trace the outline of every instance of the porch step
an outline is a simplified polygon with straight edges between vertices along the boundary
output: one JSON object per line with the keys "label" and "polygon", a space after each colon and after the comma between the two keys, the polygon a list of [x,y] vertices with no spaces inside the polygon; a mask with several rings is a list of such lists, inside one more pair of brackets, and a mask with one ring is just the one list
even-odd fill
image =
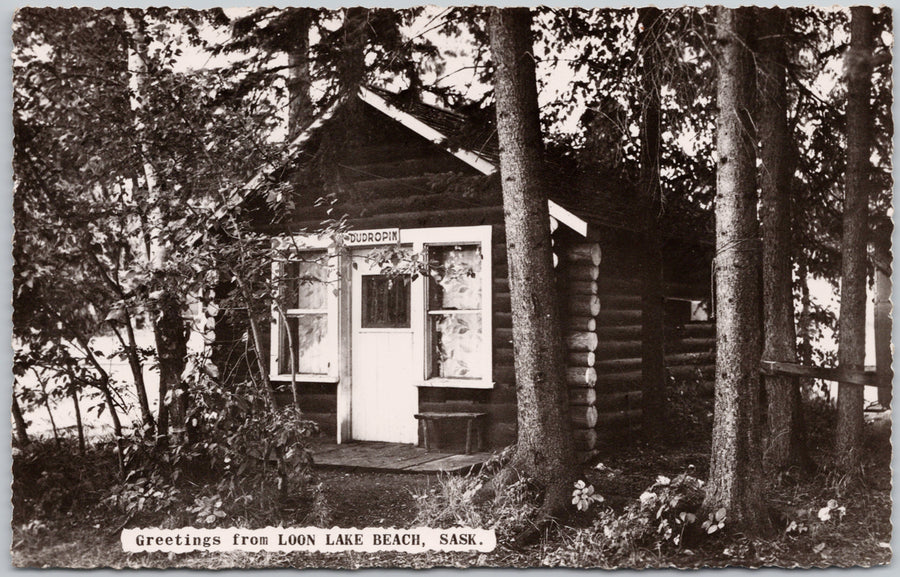
{"label": "porch step", "polygon": [[491,457],[491,453],[482,452],[465,455],[446,452],[428,451],[411,444],[405,444],[381,442],[352,442],[339,445],[318,439],[311,448],[313,452],[313,461],[315,466],[328,468],[413,473],[427,473],[442,472],[446,473],[465,472],[484,463]]}

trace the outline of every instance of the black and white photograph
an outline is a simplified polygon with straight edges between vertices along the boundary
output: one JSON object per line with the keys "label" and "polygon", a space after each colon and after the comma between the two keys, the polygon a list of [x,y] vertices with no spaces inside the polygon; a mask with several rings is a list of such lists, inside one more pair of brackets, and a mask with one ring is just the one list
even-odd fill
{"label": "black and white photograph", "polygon": [[20,6],[11,17],[12,201],[11,564],[20,568],[575,568],[878,567],[892,562],[893,10],[883,5],[807,7],[669,5],[632,7],[514,6],[113,8]]}

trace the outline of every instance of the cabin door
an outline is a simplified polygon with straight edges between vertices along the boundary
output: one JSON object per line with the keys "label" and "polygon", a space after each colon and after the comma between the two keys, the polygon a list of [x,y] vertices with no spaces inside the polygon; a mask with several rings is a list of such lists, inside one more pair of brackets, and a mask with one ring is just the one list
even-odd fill
{"label": "cabin door", "polygon": [[371,250],[354,252],[352,271],[352,340],[351,345],[352,367],[351,412],[352,435],[355,440],[380,441],[415,444],[418,440],[417,425],[414,415],[418,409],[418,399],[416,361],[421,356],[416,354],[416,310],[421,310],[421,280],[382,274],[381,267],[369,257]]}

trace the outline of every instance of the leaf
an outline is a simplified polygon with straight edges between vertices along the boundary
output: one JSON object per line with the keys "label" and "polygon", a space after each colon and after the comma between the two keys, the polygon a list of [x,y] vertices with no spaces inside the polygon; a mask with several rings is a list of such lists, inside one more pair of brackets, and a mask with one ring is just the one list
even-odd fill
{"label": "leaf", "polygon": [[715,514],[715,520],[717,523],[721,523],[725,519],[726,515],[726,510],[723,506],[723,508],[718,509]]}

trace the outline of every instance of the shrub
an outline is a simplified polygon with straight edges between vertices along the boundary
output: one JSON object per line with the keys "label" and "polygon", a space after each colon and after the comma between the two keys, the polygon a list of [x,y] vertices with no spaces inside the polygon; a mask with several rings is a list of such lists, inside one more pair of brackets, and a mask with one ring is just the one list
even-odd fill
{"label": "shrub", "polygon": [[117,459],[113,444],[103,441],[88,447],[84,455],[80,454],[76,440],[63,438],[58,446],[54,440],[38,439],[27,446],[13,452],[12,466],[13,480],[12,502],[14,523],[41,518],[46,519],[60,515],[90,510],[101,501],[104,489],[115,483],[118,472]]}

